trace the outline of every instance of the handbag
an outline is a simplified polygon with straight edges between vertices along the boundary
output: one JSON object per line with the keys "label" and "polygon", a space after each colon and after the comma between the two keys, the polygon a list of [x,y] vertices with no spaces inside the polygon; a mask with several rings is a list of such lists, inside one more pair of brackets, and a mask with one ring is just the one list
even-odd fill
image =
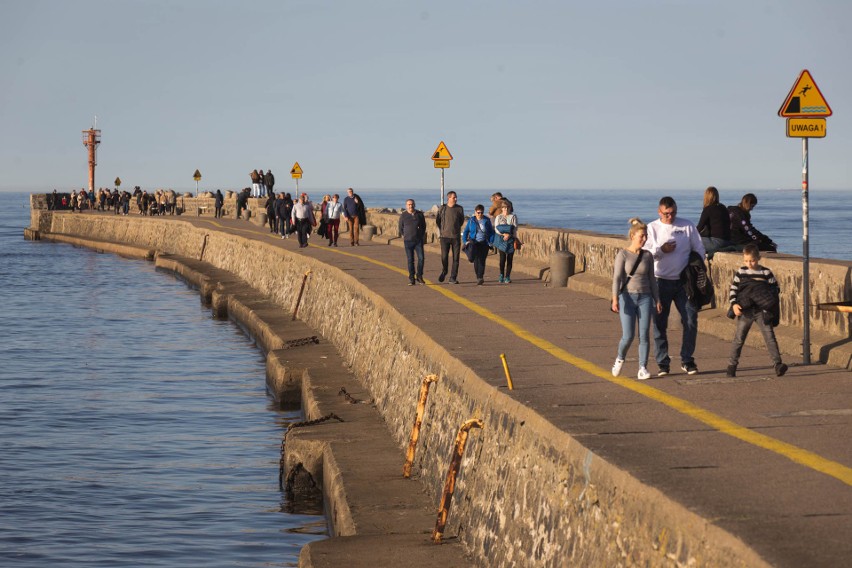
{"label": "handbag", "polygon": [[474,263],[474,247],[473,242],[469,240],[464,244],[463,249],[466,255],[469,262]]}
{"label": "handbag", "polygon": [[[640,249],[637,259],[633,265],[629,273],[627,279],[623,283],[619,291],[619,295],[625,290],[630,280],[634,274],[640,263],[642,259],[645,249]],[[618,313],[613,310],[610,304],[610,312]]]}
{"label": "handbag", "polygon": [[514,240],[514,248],[516,251],[520,251],[522,247],[523,243],[521,242],[517,236],[516,236]]}

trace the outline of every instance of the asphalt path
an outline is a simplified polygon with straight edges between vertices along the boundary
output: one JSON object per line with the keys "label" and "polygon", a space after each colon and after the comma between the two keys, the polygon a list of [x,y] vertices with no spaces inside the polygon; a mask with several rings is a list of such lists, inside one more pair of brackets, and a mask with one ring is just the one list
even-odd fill
{"label": "asphalt path", "polygon": [[[610,313],[608,300],[569,289],[547,287],[539,280],[516,271],[510,284],[497,283],[497,256],[489,256],[485,285],[477,287],[472,266],[462,257],[459,285],[436,282],[441,266],[436,246],[427,246],[426,285],[409,286],[402,243],[373,240],[352,248],[343,233],[336,249],[314,235],[308,248],[299,249],[295,238],[283,240],[262,227],[241,220],[180,217],[184,221],[266,241],[338,267],[386,298],[399,312],[481,376],[576,438],[584,446],[743,540],[768,561],[777,566],[844,566],[852,556],[852,377],[845,369],[784,359],[791,366],[785,377],[775,377],[767,351],[744,347],[737,378],[724,375],[731,342],[700,333],[695,356],[700,372],[690,377],[680,370],[678,359],[673,358],[671,376],[636,381],[638,339],[632,344],[621,378],[610,373],[621,331],[617,316]],[[679,353],[680,329],[677,315],[672,316],[669,335],[671,354]],[[505,353],[514,388],[509,391],[500,355]],[[656,372],[652,354],[649,370]]]}

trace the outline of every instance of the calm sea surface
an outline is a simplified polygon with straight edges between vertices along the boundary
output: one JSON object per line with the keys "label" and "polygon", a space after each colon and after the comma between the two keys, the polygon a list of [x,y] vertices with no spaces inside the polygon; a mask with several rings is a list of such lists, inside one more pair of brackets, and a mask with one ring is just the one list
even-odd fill
{"label": "calm sea surface", "polygon": [[[265,392],[263,356],[233,323],[213,320],[195,292],[168,274],[157,273],[152,264],[55,244],[25,242],[22,233],[29,222],[28,195],[0,193],[0,289],[4,290],[0,324],[0,566],[295,566],[301,545],[326,535],[326,524],[317,506],[294,513],[276,486],[282,430],[300,415],[276,410]],[[521,223],[624,235],[629,217],[654,220],[660,193],[645,191],[517,190],[503,192],[512,200]],[[810,196],[810,257],[852,260],[852,191],[811,191]],[[756,226],[779,244],[781,252],[802,255],[802,204],[800,191],[768,190],[756,193],[760,201],[752,216]],[[387,191],[356,189],[369,207],[401,207],[412,197],[426,210],[440,201],[440,189]],[[704,191],[669,192],[678,202],[680,216],[698,221]],[[491,190],[459,190],[460,203],[469,213],[478,202],[487,205]],[[726,205],[737,203],[743,192],[721,192]],[[325,192],[312,191],[314,200]]]}
{"label": "calm sea surface", "polygon": [[[541,226],[585,230],[608,234],[626,235],[628,219],[637,216],[647,222],[657,219],[657,208],[660,197],[670,195],[677,201],[679,215],[698,223],[703,203],[703,189],[665,192],[626,190],[538,190],[519,189],[502,191],[512,202],[520,223]],[[810,257],[852,260],[852,224],[849,220],[852,209],[852,190],[834,191],[811,190],[809,194],[809,239]],[[803,248],[802,197],[800,190],[767,190],[754,192],[758,198],[758,205],[752,212],[752,222],[779,245],[779,252],[801,256]],[[390,191],[358,190],[367,207],[390,207],[403,210],[406,198],[415,198],[418,208],[425,210],[440,202],[440,186],[435,189]],[[458,190],[459,202],[469,215],[478,202],[489,208],[492,190]],[[725,205],[737,205],[745,192],[720,190],[721,200]],[[311,197],[319,202],[322,192],[311,192]],[[454,188],[447,186],[446,192]]]}
{"label": "calm sea surface", "polygon": [[297,566],[298,552],[305,543],[326,537],[326,524],[318,504],[295,512],[278,489],[278,464],[282,432],[288,423],[301,419],[300,413],[278,411],[265,391],[265,368],[262,353],[232,322],[214,320],[200,302],[198,293],[167,273],[158,273],[151,264],[58,244],[25,242],[21,230],[30,223],[26,195],[0,193],[0,289],[4,290],[0,324],[0,567],[236,566]]}

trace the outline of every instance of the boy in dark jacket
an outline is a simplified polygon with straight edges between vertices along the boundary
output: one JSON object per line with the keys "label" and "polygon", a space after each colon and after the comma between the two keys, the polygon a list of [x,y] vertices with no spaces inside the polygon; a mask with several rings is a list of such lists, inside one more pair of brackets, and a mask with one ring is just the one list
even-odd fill
{"label": "boy in dark jacket", "polygon": [[757,245],[752,243],[744,247],[743,256],[745,265],[739,268],[735,274],[730,289],[730,301],[732,313],[737,319],[737,326],[733,340],[727,373],[730,378],[735,376],[742,347],[753,323],[757,321],[763,335],[766,346],[773,361],[776,376],[783,376],[789,367],[782,362],[772,323],[777,322],[779,286],[771,270],[759,264],[760,253]]}

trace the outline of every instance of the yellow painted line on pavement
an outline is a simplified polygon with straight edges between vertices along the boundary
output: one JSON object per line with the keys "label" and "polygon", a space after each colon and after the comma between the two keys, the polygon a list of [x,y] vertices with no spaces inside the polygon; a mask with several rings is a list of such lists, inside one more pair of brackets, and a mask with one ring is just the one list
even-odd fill
{"label": "yellow painted line on pavement", "polygon": [[[763,434],[751,430],[681,398],[669,394],[645,383],[622,377],[612,377],[611,372],[575,355],[545,339],[539,337],[513,322],[451,291],[446,287],[426,280],[430,288],[479,315],[503,327],[518,337],[553,356],[586,372],[661,403],[714,429],[745,442],[783,456],[794,462],[837,479],[852,487],[852,468],[825,458],[817,454]],[[403,275],[408,276],[407,270],[361,255],[340,250],[336,248],[316,247],[334,253],[359,259]],[[236,229],[247,232],[258,232]]]}

